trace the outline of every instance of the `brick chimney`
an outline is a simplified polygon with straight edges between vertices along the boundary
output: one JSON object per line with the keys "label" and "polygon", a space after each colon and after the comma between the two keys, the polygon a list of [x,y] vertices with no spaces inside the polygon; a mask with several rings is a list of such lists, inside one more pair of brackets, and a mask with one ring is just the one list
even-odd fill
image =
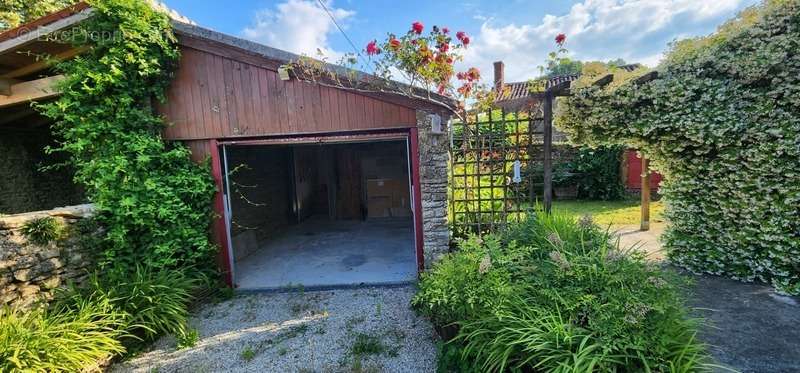
{"label": "brick chimney", "polygon": [[504,83],[504,63],[501,61],[497,61],[493,63],[494,71],[494,87],[495,91],[499,92],[503,89]]}

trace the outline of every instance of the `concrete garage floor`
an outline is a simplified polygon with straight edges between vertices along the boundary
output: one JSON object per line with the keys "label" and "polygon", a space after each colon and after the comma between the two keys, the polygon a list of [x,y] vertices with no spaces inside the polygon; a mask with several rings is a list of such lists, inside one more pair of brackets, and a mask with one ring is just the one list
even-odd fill
{"label": "concrete garage floor", "polygon": [[285,232],[267,242],[259,249],[235,263],[234,270],[238,288],[244,290],[273,289],[301,285],[306,288],[370,284],[398,284],[416,280],[417,266],[412,223],[412,219],[373,219],[365,221],[353,220],[330,220],[326,217],[312,217],[297,225],[289,227]]}

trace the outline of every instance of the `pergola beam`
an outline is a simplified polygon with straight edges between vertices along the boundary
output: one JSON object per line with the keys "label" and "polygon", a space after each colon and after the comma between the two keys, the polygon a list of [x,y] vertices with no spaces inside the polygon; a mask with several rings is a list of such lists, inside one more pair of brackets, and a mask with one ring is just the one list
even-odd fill
{"label": "pergola beam", "polygon": [[658,78],[658,72],[656,71],[651,71],[637,78],[632,82],[637,85],[643,84],[649,82]]}
{"label": "pergola beam", "polygon": [[607,74],[596,81],[591,85],[598,87],[603,87],[611,83],[612,82],[614,77],[613,74]]}
{"label": "pergola beam", "polygon": [[0,108],[22,103],[40,100],[55,96],[59,93],[56,88],[56,84],[64,79],[64,75],[57,75],[39,79],[17,83],[10,86],[10,95],[4,96],[0,96]]}

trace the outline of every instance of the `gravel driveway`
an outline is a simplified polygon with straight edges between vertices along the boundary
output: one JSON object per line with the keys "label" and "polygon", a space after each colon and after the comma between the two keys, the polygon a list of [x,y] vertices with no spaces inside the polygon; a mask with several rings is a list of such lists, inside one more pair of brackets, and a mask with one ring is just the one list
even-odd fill
{"label": "gravel driveway", "polygon": [[193,348],[175,350],[175,339],[165,338],[156,343],[152,350],[124,363],[117,364],[110,369],[115,372],[375,372],[435,372],[437,337],[430,323],[408,308],[415,290],[413,286],[395,288],[370,288],[312,292],[297,291],[277,294],[246,294],[218,304],[206,305],[191,318],[191,325],[199,331],[200,339]]}

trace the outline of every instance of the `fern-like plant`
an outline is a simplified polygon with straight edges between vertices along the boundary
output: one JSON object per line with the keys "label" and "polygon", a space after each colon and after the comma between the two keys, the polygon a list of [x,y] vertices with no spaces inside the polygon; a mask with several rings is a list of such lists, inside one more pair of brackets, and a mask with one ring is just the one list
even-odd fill
{"label": "fern-like plant", "polygon": [[33,244],[42,246],[47,245],[61,238],[64,232],[64,227],[56,218],[48,216],[48,217],[35,218],[25,223],[22,228],[21,232],[28,242]]}

